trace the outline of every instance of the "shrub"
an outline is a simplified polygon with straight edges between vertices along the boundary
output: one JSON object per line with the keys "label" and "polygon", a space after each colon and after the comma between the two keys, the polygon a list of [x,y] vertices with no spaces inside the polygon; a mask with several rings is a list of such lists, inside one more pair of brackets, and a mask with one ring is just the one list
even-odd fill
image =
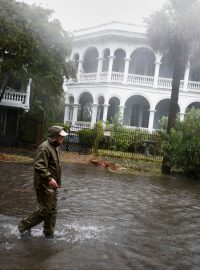
{"label": "shrub", "polygon": [[117,130],[113,129],[111,131],[111,149],[114,150],[122,151],[127,152],[131,141],[132,135],[131,131],[128,130],[124,128],[122,128]]}
{"label": "shrub", "polygon": [[86,148],[90,148],[94,146],[95,139],[96,137],[96,133],[95,129],[81,129],[83,130],[79,130],[77,133],[79,137],[79,141],[80,145]]}
{"label": "shrub", "polygon": [[187,175],[197,175],[200,171],[199,165],[200,165],[200,109],[192,109],[185,117],[184,122],[177,121],[176,128],[172,129],[171,133],[169,137],[169,142],[167,145],[167,149],[169,156],[170,167],[175,167],[180,169]]}

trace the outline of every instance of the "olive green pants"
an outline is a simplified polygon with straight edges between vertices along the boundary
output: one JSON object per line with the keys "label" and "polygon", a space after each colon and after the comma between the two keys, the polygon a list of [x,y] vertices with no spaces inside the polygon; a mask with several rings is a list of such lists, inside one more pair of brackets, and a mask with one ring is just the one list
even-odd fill
{"label": "olive green pants", "polygon": [[43,221],[44,221],[43,228],[43,232],[45,236],[50,236],[54,234],[55,227],[57,215],[57,190],[49,189],[36,189],[37,200],[39,204],[39,209],[35,211],[30,215],[24,219],[22,219],[18,225],[19,229],[23,231],[27,230],[37,225]]}

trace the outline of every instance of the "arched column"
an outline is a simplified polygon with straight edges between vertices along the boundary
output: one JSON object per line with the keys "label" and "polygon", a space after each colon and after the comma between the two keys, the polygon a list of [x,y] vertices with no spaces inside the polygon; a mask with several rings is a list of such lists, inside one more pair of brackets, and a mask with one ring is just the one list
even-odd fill
{"label": "arched column", "polygon": [[108,73],[108,81],[111,81],[112,72],[113,66],[113,62],[115,57],[113,56],[112,56],[107,57],[109,58],[109,62]]}
{"label": "arched column", "polygon": [[104,109],[103,112],[103,122],[106,122],[107,121],[107,117],[109,104],[103,104]]}
{"label": "arched column", "polygon": [[73,127],[74,126],[77,120],[78,112],[78,110],[79,104],[73,104],[73,110],[72,123]]}
{"label": "arched column", "polygon": [[150,108],[149,113],[149,118],[148,129],[151,133],[153,129],[154,118],[156,110],[151,110]]}
{"label": "arched column", "polygon": [[98,103],[97,112],[97,118],[96,118],[98,122],[100,119],[101,110],[99,109],[98,108],[100,108],[101,105],[99,104]]}
{"label": "arched column", "polygon": [[30,97],[31,85],[32,79],[30,79],[26,89],[26,93],[25,106],[25,110],[28,111],[30,107]]}
{"label": "arched column", "polygon": [[184,80],[183,91],[187,91],[189,78],[190,68],[190,63],[188,62],[185,69]]}
{"label": "arched column", "polygon": [[77,76],[78,82],[80,80],[80,76],[82,72],[83,66],[83,60],[78,60],[78,67]]}
{"label": "arched column", "polygon": [[161,62],[160,61],[156,61],[155,64],[154,80],[153,84],[153,88],[157,88],[158,87],[158,83],[159,73]]}
{"label": "arched column", "polygon": [[179,116],[181,123],[184,119],[185,115],[185,113],[179,112]]}
{"label": "arched column", "polygon": [[97,114],[98,104],[92,104],[92,111],[91,124],[92,128],[96,122]]}
{"label": "arched column", "polygon": [[124,84],[127,83],[128,75],[129,68],[129,64],[131,59],[129,58],[125,58],[125,62],[124,75],[123,82]]}
{"label": "arched column", "polygon": [[119,109],[120,115],[123,121],[124,116],[124,112],[125,106],[119,106]]}
{"label": "arched column", "polygon": [[70,105],[71,104],[67,103],[65,105],[64,119],[64,123],[65,123],[70,121],[69,116],[70,109]]}
{"label": "arched column", "polygon": [[97,74],[97,82],[101,81],[100,80],[100,75],[102,71],[103,63],[103,59],[101,56],[99,59],[98,57],[98,61]]}

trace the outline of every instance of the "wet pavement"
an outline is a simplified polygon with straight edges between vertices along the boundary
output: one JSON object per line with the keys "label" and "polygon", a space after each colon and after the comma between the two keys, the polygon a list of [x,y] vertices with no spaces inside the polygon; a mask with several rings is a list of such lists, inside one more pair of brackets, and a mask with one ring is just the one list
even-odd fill
{"label": "wet pavement", "polygon": [[36,199],[33,187],[33,168],[31,164],[20,164],[9,162],[0,162],[0,196],[1,200],[0,209],[0,269],[19,270],[37,269],[46,270],[97,270],[109,269],[116,270],[137,270],[148,269],[161,270],[166,269],[195,270],[200,269],[200,181],[170,177],[153,177],[116,174],[103,169],[91,166],[76,164],[62,164],[63,172],[63,185],[59,192],[59,211],[55,235],[55,239],[45,239],[42,234],[42,224],[34,228],[30,237],[21,238],[16,226],[20,219],[30,213],[36,206]]}

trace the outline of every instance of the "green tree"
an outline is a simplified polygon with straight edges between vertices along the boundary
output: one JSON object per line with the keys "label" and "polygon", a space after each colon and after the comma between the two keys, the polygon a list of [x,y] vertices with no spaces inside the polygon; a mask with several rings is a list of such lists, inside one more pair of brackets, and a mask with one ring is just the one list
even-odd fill
{"label": "green tree", "polygon": [[[155,51],[170,55],[173,66],[172,88],[167,129],[167,135],[169,135],[172,128],[175,127],[176,121],[176,115],[178,107],[179,87],[182,74],[184,74],[185,66],[199,46],[200,40],[200,4],[198,0],[168,0],[162,8],[154,13],[147,19],[148,27],[148,36],[152,46]],[[168,155],[166,152],[163,159],[162,173],[166,174],[170,174],[170,169]]]}
{"label": "green tree", "polygon": [[19,88],[26,86],[30,78],[32,79],[32,88],[31,99],[32,109],[46,111],[48,116],[52,116],[52,111],[58,110],[63,99],[63,91],[62,87],[64,78],[75,77],[74,69],[71,62],[67,62],[66,59],[69,56],[71,48],[71,39],[70,34],[63,29],[59,21],[51,18],[53,11],[39,7],[35,5],[31,6],[14,0],[1,0],[0,11],[0,50],[1,68],[0,81],[1,91],[0,102],[6,88],[12,84],[13,78],[20,82]]}

